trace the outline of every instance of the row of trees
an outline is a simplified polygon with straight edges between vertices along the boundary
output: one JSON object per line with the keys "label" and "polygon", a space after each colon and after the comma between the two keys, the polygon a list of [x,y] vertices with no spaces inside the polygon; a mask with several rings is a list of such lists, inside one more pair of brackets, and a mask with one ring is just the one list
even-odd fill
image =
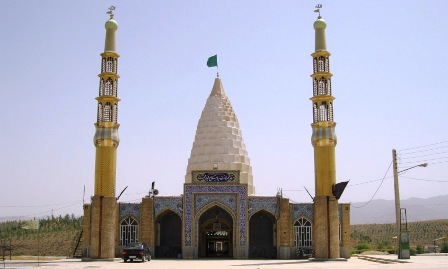
{"label": "row of trees", "polygon": [[[39,233],[43,234],[52,233],[58,231],[80,230],[82,225],[82,217],[77,217],[73,214],[68,214],[63,217],[63,216],[56,217],[52,216],[45,219],[39,219]],[[29,229],[25,229],[28,221],[15,220],[13,221],[8,221],[0,223],[0,239],[10,239],[15,240],[15,239],[35,237],[38,232],[37,230]]]}
{"label": "row of trees", "polygon": [[[364,224],[362,225],[351,225],[351,234],[352,246],[357,252],[361,252],[367,249],[372,249],[376,250],[394,252],[396,244],[392,239],[392,237],[397,235],[395,224]],[[435,220],[431,221],[424,221],[408,223],[408,227],[411,237],[411,246],[413,251],[418,254],[419,253],[427,252],[430,248],[434,246],[434,239],[440,238],[448,235],[448,220]],[[448,242],[437,242],[440,252],[448,253]]]}

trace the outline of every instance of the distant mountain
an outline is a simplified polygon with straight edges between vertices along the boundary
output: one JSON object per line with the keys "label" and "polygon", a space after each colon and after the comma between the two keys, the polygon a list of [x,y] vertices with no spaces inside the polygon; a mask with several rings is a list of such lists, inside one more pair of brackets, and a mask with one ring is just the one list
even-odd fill
{"label": "distant mountain", "polygon": [[[406,208],[407,214],[407,221],[412,222],[441,219],[448,219],[448,195],[438,196],[424,199],[418,198],[412,198],[404,200],[401,200],[401,208]],[[365,206],[366,202],[354,203],[351,204],[351,225],[360,224],[376,224],[395,223],[395,200],[384,200],[380,199],[378,200],[373,200]]]}

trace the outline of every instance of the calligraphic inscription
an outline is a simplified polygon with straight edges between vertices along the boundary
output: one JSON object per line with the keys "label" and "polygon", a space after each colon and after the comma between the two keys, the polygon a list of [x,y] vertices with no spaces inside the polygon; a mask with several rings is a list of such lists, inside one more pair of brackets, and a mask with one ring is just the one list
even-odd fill
{"label": "calligraphic inscription", "polygon": [[239,171],[194,171],[192,172],[193,176],[193,182],[200,183],[239,183]]}

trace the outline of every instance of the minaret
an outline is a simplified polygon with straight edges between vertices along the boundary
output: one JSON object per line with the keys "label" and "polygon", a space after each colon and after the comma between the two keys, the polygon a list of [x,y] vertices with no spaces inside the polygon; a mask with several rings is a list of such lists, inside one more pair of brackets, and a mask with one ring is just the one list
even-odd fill
{"label": "minaret", "polygon": [[311,98],[313,109],[312,135],[311,140],[314,150],[315,180],[314,217],[313,242],[316,259],[336,259],[340,257],[339,244],[339,233],[338,200],[333,196],[332,188],[336,182],[335,155],[335,147],[337,143],[333,110],[333,102],[335,98],[332,95],[330,65],[329,60],[330,54],[327,50],[325,36],[326,23],[319,14],[318,19],[314,22],[315,36],[315,52],[311,55],[313,58],[313,73],[311,76],[313,80],[313,97]]}
{"label": "minaret", "polygon": [[95,190],[92,198],[91,215],[91,236],[90,257],[97,259],[113,259],[115,256],[116,210],[117,205],[115,196],[116,174],[116,153],[119,143],[118,130],[119,126],[117,118],[118,112],[118,103],[120,100],[117,96],[119,74],[117,74],[118,55],[116,51],[115,38],[115,33],[118,27],[117,23],[113,18],[112,12],[115,8],[111,7],[108,13],[110,18],[105,25],[106,30],[105,47],[104,51],[101,55],[101,69],[99,87],[99,96],[95,99],[98,101],[97,112],[96,132],[93,141],[96,148],[95,177]]}

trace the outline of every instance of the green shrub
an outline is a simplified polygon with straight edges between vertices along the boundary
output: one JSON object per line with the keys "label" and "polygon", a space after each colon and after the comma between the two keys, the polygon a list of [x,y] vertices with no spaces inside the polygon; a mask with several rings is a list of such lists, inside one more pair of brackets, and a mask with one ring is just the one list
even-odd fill
{"label": "green shrub", "polygon": [[356,248],[356,249],[360,251],[362,250],[366,250],[371,249],[371,246],[367,243],[361,243],[357,245]]}
{"label": "green shrub", "polygon": [[425,251],[425,249],[423,245],[417,245],[416,250],[417,254],[423,254]]}
{"label": "green shrub", "polygon": [[444,243],[441,245],[440,252],[443,253],[448,253],[448,243]]}
{"label": "green shrub", "polygon": [[396,254],[396,250],[394,249],[389,249],[386,251],[390,254]]}
{"label": "green shrub", "polygon": [[391,248],[391,246],[390,242],[384,241],[381,242],[377,244],[377,249],[380,250],[386,250]]}
{"label": "green shrub", "polygon": [[409,249],[410,253],[410,256],[416,256],[416,251],[417,253],[416,249],[412,248]]}

